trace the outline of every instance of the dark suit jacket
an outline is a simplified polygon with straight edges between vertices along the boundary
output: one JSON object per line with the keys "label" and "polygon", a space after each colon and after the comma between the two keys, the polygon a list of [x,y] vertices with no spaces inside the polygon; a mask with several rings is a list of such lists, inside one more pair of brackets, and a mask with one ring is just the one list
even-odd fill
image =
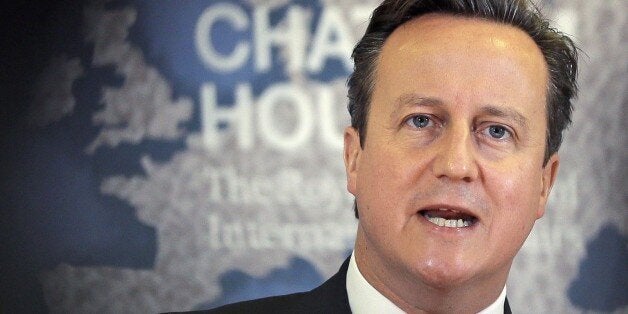
{"label": "dark suit jacket", "polygon": [[[342,265],[339,271],[335,275],[318,287],[308,292],[305,292],[241,302],[223,306],[212,310],[206,311],[203,313],[351,313],[346,288],[346,277],[349,261],[349,257]],[[504,314],[510,314],[511,312],[507,299],[504,310]]]}

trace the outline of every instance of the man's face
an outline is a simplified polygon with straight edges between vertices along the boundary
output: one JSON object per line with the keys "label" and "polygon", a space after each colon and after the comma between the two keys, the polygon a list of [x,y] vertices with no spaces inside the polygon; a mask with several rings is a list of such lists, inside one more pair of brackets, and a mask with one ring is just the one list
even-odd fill
{"label": "man's face", "polygon": [[345,133],[345,157],[349,190],[356,198],[359,211],[359,221],[356,254],[361,271],[367,279],[389,286],[397,282],[419,282],[439,288],[480,282],[501,287],[506,279],[512,260],[531,230],[535,221],[543,215],[546,200],[558,166],[558,157],[554,155],[544,168],[543,161],[547,128],[546,109],[547,67],[540,50],[524,32],[508,26],[482,20],[441,15],[427,15],[401,25],[387,40],[379,59],[364,145],[360,148],[358,131],[348,127]]}

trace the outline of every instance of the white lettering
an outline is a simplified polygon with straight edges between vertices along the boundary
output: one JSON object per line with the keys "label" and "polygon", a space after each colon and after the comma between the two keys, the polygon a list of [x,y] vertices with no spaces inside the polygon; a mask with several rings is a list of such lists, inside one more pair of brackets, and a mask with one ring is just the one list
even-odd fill
{"label": "white lettering", "polygon": [[[258,125],[262,138],[269,144],[283,150],[290,151],[294,150],[310,139],[313,131],[314,123],[311,105],[309,98],[301,89],[296,86],[285,84],[279,84],[273,86],[266,90],[259,100]],[[275,127],[279,124],[275,120],[278,105],[290,106],[294,109],[295,117],[293,125],[293,131],[288,134],[284,134]]]}
{"label": "white lettering", "polygon": [[[252,89],[249,84],[238,84],[235,89],[235,103],[230,106],[218,104],[216,86],[212,83],[206,83],[201,88],[200,94],[202,131],[204,144],[212,152],[224,146],[226,135],[231,134],[227,131],[233,128],[239,149],[246,151],[252,148],[257,137],[271,147],[280,151],[293,151],[311,142],[317,125],[320,129],[319,136],[320,142],[327,147],[334,150],[343,150],[342,126],[339,122],[339,107],[346,108],[346,97],[337,97],[332,86],[321,86],[308,93],[302,87],[291,84],[275,84],[264,90],[257,102],[257,111],[254,111]],[[313,98],[309,93],[316,95],[316,104],[313,103]]]}
{"label": "white lettering", "polygon": [[[310,15],[307,9],[296,5],[289,6],[283,19],[271,26],[271,8],[265,5],[257,6],[253,9],[252,23],[244,8],[231,3],[217,3],[205,9],[197,22],[195,32],[195,43],[198,55],[203,64],[210,69],[225,73],[233,72],[245,66],[253,51],[255,71],[259,73],[268,72],[273,65],[273,48],[277,48],[285,63],[287,72],[292,73],[301,73],[306,69],[312,73],[321,73],[328,59],[335,58],[343,62],[347,71],[351,71],[352,65],[349,57],[355,40],[351,34],[363,33],[373,7],[369,5],[358,5],[345,15],[338,6],[325,6],[313,35],[310,31]],[[250,30],[253,37],[236,43],[231,52],[223,54],[217,50],[215,45],[219,39],[212,37],[212,28],[219,22],[227,23],[235,33]]]}
{"label": "white lettering", "polygon": [[351,203],[350,195],[344,191],[345,183],[344,178],[340,177],[329,171],[321,171],[314,175],[305,175],[295,168],[287,167],[265,174],[239,173],[235,167],[224,165],[220,167],[205,167],[203,173],[207,180],[208,202],[215,204],[229,204],[237,206],[274,207],[281,206],[295,208],[318,208],[316,213],[333,215],[343,208],[349,207]]}
{"label": "white lettering", "polygon": [[287,61],[287,70],[290,72],[302,71],[308,34],[307,29],[305,12],[299,6],[292,6],[288,8],[287,16],[282,25],[272,28],[269,18],[270,14],[269,8],[264,6],[255,9],[254,16],[255,63],[257,72],[266,72],[271,68],[272,62],[272,46],[276,45],[284,49],[283,54]]}
{"label": "white lettering", "polygon": [[225,131],[219,128],[219,122],[228,123],[235,126],[237,130],[237,136],[239,147],[243,150],[248,150],[253,146],[252,109],[253,98],[250,85],[246,84],[236,86],[236,100],[234,105],[230,107],[222,106],[218,106],[216,86],[212,83],[206,83],[201,88],[201,93],[200,97],[201,105],[201,117],[203,128],[203,139],[206,146],[210,149],[214,150],[222,146],[222,139],[218,134]]}
{"label": "white lettering", "polygon": [[296,252],[319,251],[344,251],[351,247],[355,234],[355,222],[340,223],[333,221],[327,221],[307,223],[281,223],[265,222],[260,220],[250,221],[226,221],[216,214],[209,214],[209,224],[217,229],[209,234],[212,249],[227,249],[235,251],[250,249],[258,250],[271,249],[281,249]]}
{"label": "white lettering", "polygon": [[249,57],[250,52],[250,48],[248,44],[244,42],[239,42],[235,47],[230,55],[226,56],[222,55],[215,50],[212,44],[211,31],[212,27],[216,21],[221,20],[228,21],[235,30],[242,31],[248,27],[249,21],[245,13],[241,8],[233,4],[227,3],[219,3],[204,10],[197,23],[195,35],[195,42],[198,54],[205,65],[212,69],[222,72],[231,72],[243,66]]}
{"label": "white lettering", "polygon": [[337,7],[326,7],[323,12],[312,43],[312,48],[308,60],[308,70],[312,72],[321,72],[327,58],[336,58],[344,63],[346,71],[352,70],[352,64],[350,60],[350,53],[352,49],[352,41],[347,27],[340,11]]}

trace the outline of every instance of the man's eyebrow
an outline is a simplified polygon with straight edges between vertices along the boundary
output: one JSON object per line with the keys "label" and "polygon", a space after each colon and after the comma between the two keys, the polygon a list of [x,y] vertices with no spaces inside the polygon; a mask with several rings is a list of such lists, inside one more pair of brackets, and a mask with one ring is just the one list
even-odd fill
{"label": "man's eyebrow", "polygon": [[400,96],[395,100],[394,105],[394,109],[391,113],[391,118],[395,119],[398,115],[404,108],[418,106],[425,106],[429,107],[436,106],[441,106],[445,103],[439,99],[431,97],[428,97],[413,93],[408,93]]}
{"label": "man's eyebrow", "polygon": [[404,94],[398,97],[395,102],[396,107],[413,106],[436,106],[443,105],[443,101],[439,99],[431,97],[422,96],[418,94],[408,93],[409,94]]}
{"label": "man's eyebrow", "polygon": [[514,109],[508,108],[499,107],[490,105],[488,105],[481,108],[481,112],[488,115],[502,118],[509,119],[514,121],[522,127],[528,130],[528,120],[525,116]]}

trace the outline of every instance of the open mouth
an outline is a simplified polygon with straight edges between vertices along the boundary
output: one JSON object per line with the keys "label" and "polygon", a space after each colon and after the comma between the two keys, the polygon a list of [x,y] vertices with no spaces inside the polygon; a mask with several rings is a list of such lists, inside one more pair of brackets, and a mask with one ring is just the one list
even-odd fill
{"label": "open mouth", "polygon": [[422,210],[418,212],[430,222],[435,225],[442,227],[455,228],[464,228],[469,227],[473,225],[477,222],[477,218],[469,214],[464,213],[460,211],[446,208],[439,208],[435,209],[428,209]]}

